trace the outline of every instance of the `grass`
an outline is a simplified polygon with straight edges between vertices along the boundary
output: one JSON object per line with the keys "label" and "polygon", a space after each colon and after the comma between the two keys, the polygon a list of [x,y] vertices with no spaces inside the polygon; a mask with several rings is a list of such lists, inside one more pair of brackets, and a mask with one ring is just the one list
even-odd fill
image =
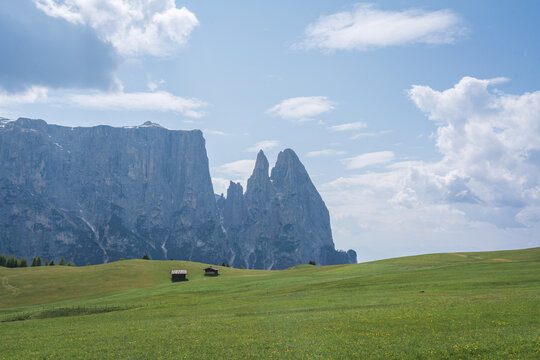
{"label": "grass", "polygon": [[[14,269],[0,268],[0,359],[64,359],[80,358],[89,359],[114,358],[129,359],[384,359],[540,359],[540,248],[523,250],[477,253],[438,254],[391,259],[361,264],[319,267],[304,265],[281,271],[261,271],[220,268],[220,277],[203,277],[204,264],[187,262],[130,260],[89,267],[49,267]],[[188,269],[189,282],[170,283],[170,269]]]}

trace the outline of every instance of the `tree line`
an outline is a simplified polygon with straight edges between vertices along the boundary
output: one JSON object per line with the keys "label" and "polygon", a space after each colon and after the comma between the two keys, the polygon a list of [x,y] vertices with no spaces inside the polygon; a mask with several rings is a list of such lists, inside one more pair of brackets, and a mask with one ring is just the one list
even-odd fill
{"label": "tree line", "polygon": [[[0,254],[0,266],[5,267],[11,268],[24,267],[28,267],[29,265],[27,259],[23,257],[23,258],[19,259],[12,255],[8,257],[4,254]],[[31,267],[40,266],[52,266],[56,265],[53,259],[50,260],[46,259],[43,262],[41,256],[33,257],[32,261],[30,265]],[[75,263],[71,261],[66,261],[66,259],[62,256],[57,265],[64,266],[75,266]]]}

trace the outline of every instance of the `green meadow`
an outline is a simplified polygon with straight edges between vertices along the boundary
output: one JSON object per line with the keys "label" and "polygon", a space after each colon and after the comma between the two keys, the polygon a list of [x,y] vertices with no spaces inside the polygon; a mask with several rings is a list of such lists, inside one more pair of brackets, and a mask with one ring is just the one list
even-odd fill
{"label": "green meadow", "polygon": [[[303,265],[281,271],[243,270],[219,267],[219,277],[203,277],[204,264],[180,261],[129,260],[96,266],[68,267],[0,268],[0,359],[7,359],[292,359],[540,359],[540,247],[526,250],[473,253],[434,254],[392,259],[352,265],[320,266]],[[189,282],[171,283],[170,269],[188,269]]]}

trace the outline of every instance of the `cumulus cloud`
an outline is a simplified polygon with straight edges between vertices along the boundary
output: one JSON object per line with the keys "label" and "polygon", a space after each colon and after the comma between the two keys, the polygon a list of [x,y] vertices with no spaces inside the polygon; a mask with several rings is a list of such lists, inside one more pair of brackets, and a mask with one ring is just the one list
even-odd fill
{"label": "cumulus cloud", "polygon": [[510,95],[489,89],[494,85],[499,83],[505,79],[481,80],[466,76],[452,88],[444,91],[438,91],[426,86],[414,86],[408,91],[412,101],[433,120],[439,124],[436,136],[436,146],[443,157],[441,161],[433,166],[433,171],[442,175],[447,181],[447,187],[456,185],[490,206],[514,206],[521,207],[540,200],[540,167],[535,159],[540,149],[540,91],[518,95]]}
{"label": "cumulus cloud", "polygon": [[[451,88],[441,91],[425,86],[413,85],[408,92],[409,98],[438,126],[434,135],[435,145],[441,156],[439,161],[397,161],[391,152],[364,154],[344,161],[344,165],[357,169],[357,173],[322,184],[319,188],[330,210],[335,231],[336,243],[343,247],[354,246],[362,251],[361,238],[366,240],[365,250],[373,258],[424,252],[489,250],[538,246],[538,233],[540,229],[540,124],[540,91],[511,96],[493,87],[505,80],[500,78],[487,80],[465,77]],[[378,162],[379,168],[367,170],[364,165]],[[377,244],[373,245],[372,239],[377,239]]]}
{"label": "cumulus cloud", "polygon": [[311,97],[298,97],[286,99],[280,103],[267,110],[267,113],[278,115],[284,119],[288,119],[303,122],[312,120],[314,117],[333,110],[335,106],[335,102],[331,101],[325,96],[313,96]]}
{"label": "cumulus cloud", "polygon": [[185,7],[177,8],[174,0],[121,0],[107,1],[67,0],[33,0],[37,8],[42,11],[50,17],[61,18],[73,24],[90,27],[95,30],[101,39],[113,45],[120,54],[131,56],[149,55],[161,57],[171,55],[180,46],[187,42],[192,31],[199,23],[195,15]]}
{"label": "cumulus cloud", "polygon": [[329,130],[336,132],[340,132],[357,130],[362,129],[367,127],[367,124],[366,124],[362,122],[354,122],[352,123],[347,123],[333,126],[329,127]]}
{"label": "cumulus cloud", "polygon": [[393,160],[395,156],[392,151],[381,151],[379,152],[374,152],[362,154],[354,157],[343,159],[342,162],[346,165],[347,169],[358,169],[373,165],[382,164],[388,163]]}
{"label": "cumulus cloud", "polygon": [[280,145],[280,141],[276,140],[264,140],[257,143],[253,146],[247,149],[246,150],[246,151],[251,152],[257,152],[260,150],[266,151],[267,150],[278,147]]}
{"label": "cumulus cloud", "polygon": [[359,4],[351,11],[346,11],[320,17],[316,22],[309,25],[305,30],[304,39],[299,46],[309,49],[320,49],[324,51],[343,50],[366,50],[384,47],[419,43],[432,44],[454,43],[465,31],[459,16],[450,10],[427,11],[417,10],[391,11],[377,9],[373,4]]}
{"label": "cumulus cloud", "polygon": [[330,149],[324,149],[322,150],[318,150],[309,152],[305,155],[308,157],[316,157],[327,156],[340,155],[347,154],[345,153],[347,152],[338,150]]}

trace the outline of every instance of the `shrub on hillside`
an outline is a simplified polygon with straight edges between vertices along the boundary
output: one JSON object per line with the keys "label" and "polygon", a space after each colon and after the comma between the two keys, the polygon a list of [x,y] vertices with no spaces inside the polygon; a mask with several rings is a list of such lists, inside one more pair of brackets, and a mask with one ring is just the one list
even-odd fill
{"label": "shrub on hillside", "polygon": [[142,259],[146,260],[150,260],[150,258],[148,254],[144,254],[142,258]]}
{"label": "shrub on hillside", "polygon": [[316,262],[312,260],[310,260],[309,263],[309,265],[316,265]]}

